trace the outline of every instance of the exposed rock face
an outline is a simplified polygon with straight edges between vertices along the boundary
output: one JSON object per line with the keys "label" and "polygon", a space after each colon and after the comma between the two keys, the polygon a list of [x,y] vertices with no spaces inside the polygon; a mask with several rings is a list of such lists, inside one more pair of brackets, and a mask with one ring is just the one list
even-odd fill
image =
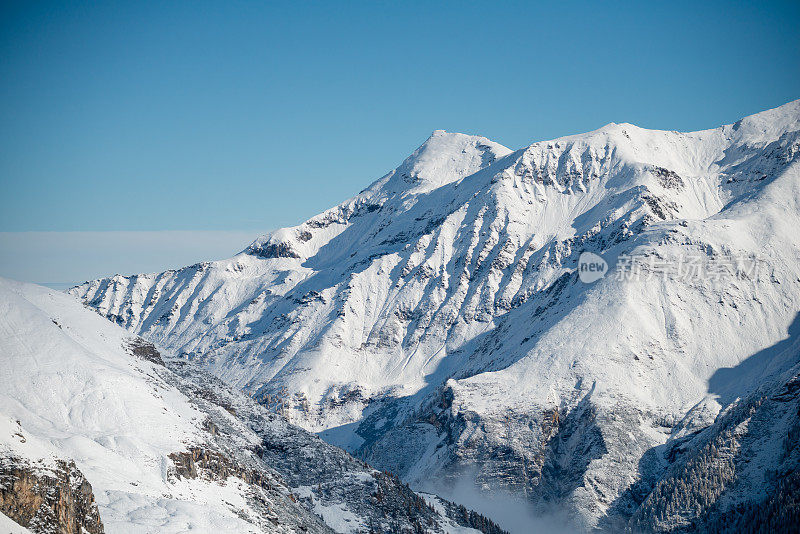
{"label": "exposed rock face", "polygon": [[55,469],[47,470],[29,464],[21,459],[7,456],[0,459],[0,511],[21,525],[36,533],[47,534],[102,534],[104,529],[92,491],[92,487],[72,461],[58,461]]}
{"label": "exposed rock face", "polygon": [[277,485],[272,483],[268,474],[237,465],[234,460],[219,452],[198,447],[191,447],[188,452],[173,453],[169,455],[175,466],[177,476],[193,479],[202,475],[211,480],[225,480],[229,477],[236,477],[249,484],[258,486],[263,489],[270,490],[276,489]]}
{"label": "exposed rock face", "polygon": [[164,366],[164,363],[159,352],[153,344],[140,337],[136,336],[129,340],[127,347],[133,356],[137,357],[158,365]]}
{"label": "exposed rock face", "polygon": [[[300,256],[292,249],[290,244],[286,243],[265,243],[265,244],[256,246],[256,245],[248,247],[247,252],[250,254],[263,258],[299,258]],[[301,234],[298,238],[303,239],[305,236]]]}
{"label": "exposed rock face", "polygon": [[[293,494],[288,494],[282,480],[273,473],[263,468],[256,467],[245,467],[222,451],[194,446],[186,452],[173,453],[168,456],[174,464],[175,474],[178,478],[194,479],[199,478],[225,484],[231,476],[249,485],[249,499],[253,508],[259,512],[257,516],[250,519],[268,532],[272,527],[287,526],[285,517],[287,510],[275,510],[275,503],[288,500],[293,504],[297,501]],[[301,520],[296,526],[305,532],[328,532],[327,528],[317,522],[312,514],[308,513],[305,521]],[[207,425],[211,434],[218,438],[218,429],[210,421]]]}

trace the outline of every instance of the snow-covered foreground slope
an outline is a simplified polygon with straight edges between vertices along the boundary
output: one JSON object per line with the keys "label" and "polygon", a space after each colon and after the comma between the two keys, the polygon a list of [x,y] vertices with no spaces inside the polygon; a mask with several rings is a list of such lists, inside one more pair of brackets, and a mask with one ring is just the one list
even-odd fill
{"label": "snow-covered foreground slope", "polygon": [[[201,364],[226,381],[252,393],[299,424],[426,489],[434,479],[440,492],[466,475],[487,491],[510,491],[542,508],[565,507],[582,527],[592,527],[611,517],[629,518],[643,497],[628,490],[650,474],[641,459],[685,429],[709,426],[721,408],[757,387],[765,370],[778,371],[790,363],[765,356],[758,366],[744,364],[785,338],[800,306],[800,100],[719,128],[691,133],[645,130],[629,124],[611,124],[596,131],[535,144],[514,152],[482,138],[438,131],[403,164],[352,199],[300,225],[264,236],[233,258],[153,275],[117,276],[80,285],[70,292],[110,319]],[[599,253],[610,266],[607,276],[591,284],[581,283],[576,270],[581,252]]]}
{"label": "snow-covered foreground slope", "polygon": [[[217,449],[218,443],[203,426],[208,417],[168,379],[162,365],[133,355],[132,335],[90,313],[68,297],[41,287],[1,280],[0,285],[0,352],[3,364],[0,373],[0,411],[3,417],[2,449],[4,464],[14,459],[33,470],[52,469],[60,461],[73,460],[92,487],[106,532],[180,532],[190,529],[259,532],[266,527],[266,516],[260,508],[274,510],[281,522],[273,530],[290,532],[305,524],[311,531],[326,532],[325,525],[290,499],[288,490],[272,473],[265,472],[264,491],[233,476],[221,476],[218,481],[180,476],[172,456],[179,457],[196,448]],[[258,496],[264,500],[263,505],[255,505]]]}
{"label": "snow-covered foreground slope", "polygon": [[41,287],[0,280],[0,511],[35,532],[104,532],[368,532],[480,532],[466,526],[474,522],[486,532],[501,532],[487,520],[445,502],[445,512],[437,511],[393,477],[381,473],[281,418],[188,362],[165,360],[153,345],[104,320],[67,295]]}

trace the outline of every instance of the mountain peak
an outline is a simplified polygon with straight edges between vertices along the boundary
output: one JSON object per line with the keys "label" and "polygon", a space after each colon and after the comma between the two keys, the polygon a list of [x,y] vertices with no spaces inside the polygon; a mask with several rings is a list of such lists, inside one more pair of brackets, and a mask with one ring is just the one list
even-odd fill
{"label": "mountain peak", "polygon": [[510,149],[485,137],[458,133],[453,133],[442,130],[435,130],[427,140],[416,150],[393,172],[392,189],[416,193],[425,192],[461,179],[486,167],[498,159],[512,152]]}

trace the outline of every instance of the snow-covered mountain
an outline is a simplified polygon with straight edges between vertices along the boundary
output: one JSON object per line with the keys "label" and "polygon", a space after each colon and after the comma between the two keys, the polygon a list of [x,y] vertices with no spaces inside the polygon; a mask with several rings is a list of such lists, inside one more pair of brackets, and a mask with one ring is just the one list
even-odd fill
{"label": "snow-covered mountain", "polygon": [[13,521],[36,533],[169,532],[401,532],[502,533],[490,520],[431,495],[417,495],[393,476],[377,470],[290,423],[191,363],[162,356],[154,345],[104,320],[67,295],[44,288],[0,279],[0,519],[0,531]]}
{"label": "snow-covered mountain", "polygon": [[[487,491],[510,491],[540,508],[566,508],[582,528],[645,517],[638,510],[668,461],[659,455],[667,443],[713,424],[719,412],[793,365],[795,357],[763,357],[786,337],[800,306],[800,100],[715,129],[689,133],[647,130],[628,124],[611,124],[593,132],[534,144],[513,152],[484,138],[437,131],[400,166],[351,199],[299,225],[262,236],[234,258],[157,274],[120,276],[84,283],[69,292],[113,321],[200,364],[230,384],[243,389],[297,423],[419,487],[445,491],[465,476]],[[576,269],[582,252],[598,254],[610,265],[608,275],[592,283],[581,283]]]}

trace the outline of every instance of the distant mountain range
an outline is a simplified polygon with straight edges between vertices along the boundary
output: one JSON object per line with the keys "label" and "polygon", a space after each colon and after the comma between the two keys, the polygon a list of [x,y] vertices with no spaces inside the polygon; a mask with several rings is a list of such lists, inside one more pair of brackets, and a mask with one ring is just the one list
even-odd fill
{"label": "distant mountain range", "polygon": [[[579,529],[734,530],[777,507],[776,524],[786,526],[797,509],[798,372],[797,319],[800,301],[800,100],[718,128],[688,133],[644,129],[628,124],[611,124],[593,132],[536,143],[514,152],[485,138],[437,131],[397,168],[349,200],[297,226],[264,235],[234,257],[157,274],[111,277],[78,285],[69,292],[107,318],[247,392],[267,408],[420,489],[449,494],[466,479],[481,493],[522,497],[536,513],[565,512]],[[582,255],[609,266],[603,277],[586,284],[578,273]]]}

